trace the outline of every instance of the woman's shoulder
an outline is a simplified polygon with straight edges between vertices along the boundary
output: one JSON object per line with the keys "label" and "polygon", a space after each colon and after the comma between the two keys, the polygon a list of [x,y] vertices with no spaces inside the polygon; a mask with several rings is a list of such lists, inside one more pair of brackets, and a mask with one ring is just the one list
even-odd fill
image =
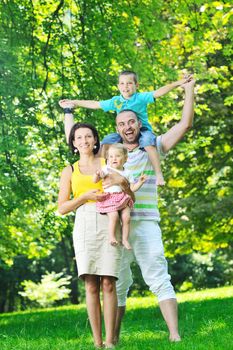
{"label": "woman's shoulder", "polygon": [[100,158],[101,167],[107,166],[106,165],[106,159],[101,157]]}
{"label": "woman's shoulder", "polygon": [[62,176],[71,176],[73,171],[74,164],[69,164],[71,165],[67,165],[62,171]]}
{"label": "woman's shoulder", "polygon": [[95,161],[101,165],[101,167],[105,166],[106,164],[106,159],[100,156],[95,156]]}

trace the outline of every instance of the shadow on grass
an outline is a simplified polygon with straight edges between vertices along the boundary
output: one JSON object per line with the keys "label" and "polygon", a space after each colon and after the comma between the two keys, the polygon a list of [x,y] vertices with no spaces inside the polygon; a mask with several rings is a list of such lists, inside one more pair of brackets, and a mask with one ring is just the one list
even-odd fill
{"label": "shadow on grass", "polygon": [[[181,343],[171,344],[167,341],[168,335],[166,327],[161,315],[159,308],[152,305],[142,308],[129,309],[126,314],[122,328],[122,333],[121,342],[117,348],[122,349],[141,349],[145,350],[154,349],[168,349],[176,347],[178,349],[206,349],[230,349],[229,345],[232,340],[233,328],[233,298],[228,298],[224,299],[215,299],[196,301],[187,301],[180,304],[179,307],[180,329],[183,340]],[[87,321],[87,314],[84,307],[70,307],[72,308],[52,309],[14,314],[9,314],[0,316],[0,323],[1,327],[0,336],[0,341],[1,349],[16,349],[20,350],[25,349],[42,349],[40,350],[51,349],[61,350],[64,349],[92,349],[92,342],[90,328]]]}

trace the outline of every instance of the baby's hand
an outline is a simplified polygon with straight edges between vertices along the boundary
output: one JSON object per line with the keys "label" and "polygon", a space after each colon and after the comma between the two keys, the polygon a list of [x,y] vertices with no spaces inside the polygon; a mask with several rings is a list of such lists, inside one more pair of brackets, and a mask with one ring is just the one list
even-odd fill
{"label": "baby's hand", "polygon": [[105,173],[101,170],[97,170],[96,173],[97,176],[102,179],[105,177]]}
{"label": "baby's hand", "polygon": [[145,183],[146,179],[147,181],[147,176],[145,174],[141,174],[139,178],[139,180],[142,184]]}

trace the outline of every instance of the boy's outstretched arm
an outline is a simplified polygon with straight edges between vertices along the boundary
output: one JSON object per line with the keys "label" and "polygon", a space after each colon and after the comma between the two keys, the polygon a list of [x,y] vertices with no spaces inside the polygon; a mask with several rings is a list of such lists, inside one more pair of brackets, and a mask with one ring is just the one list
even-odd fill
{"label": "boy's outstretched arm", "polygon": [[162,96],[166,94],[175,88],[180,86],[184,84],[192,79],[192,75],[188,75],[188,76],[175,82],[169,84],[160,88],[154,92],[154,97],[157,98]]}
{"label": "boy's outstretched arm", "polygon": [[185,98],[184,103],[181,120],[170,129],[164,134],[163,133],[161,141],[162,145],[162,148],[163,152],[167,152],[177,144],[182,138],[188,130],[192,127],[194,114],[194,86],[195,82],[193,79],[183,84],[182,88],[184,89],[185,93]]}
{"label": "boy's outstretched arm", "polygon": [[89,100],[76,100],[62,99],[64,100],[60,100],[59,103],[60,107],[65,108],[74,108],[81,107],[91,109],[100,109],[101,107],[99,101]]}

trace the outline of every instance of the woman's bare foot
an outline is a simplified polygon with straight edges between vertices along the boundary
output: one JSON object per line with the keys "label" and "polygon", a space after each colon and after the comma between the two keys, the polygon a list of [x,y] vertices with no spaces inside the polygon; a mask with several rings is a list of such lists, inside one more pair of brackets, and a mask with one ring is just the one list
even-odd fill
{"label": "woman's bare foot", "polygon": [[103,343],[97,343],[99,344],[95,344],[95,348],[98,349],[104,348],[105,347]]}

